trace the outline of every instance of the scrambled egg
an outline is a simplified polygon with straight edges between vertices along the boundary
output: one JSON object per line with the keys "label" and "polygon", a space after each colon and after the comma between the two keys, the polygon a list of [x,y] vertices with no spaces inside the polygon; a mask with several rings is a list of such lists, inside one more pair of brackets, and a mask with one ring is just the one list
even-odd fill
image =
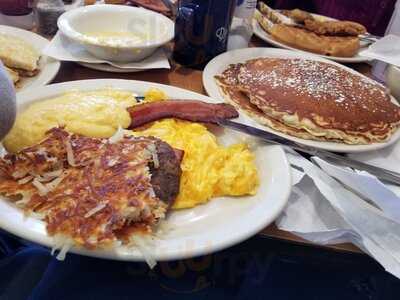
{"label": "scrambled egg", "polygon": [[168,97],[167,94],[162,91],[162,90],[155,88],[151,88],[147,90],[144,95],[145,97],[145,102],[155,102],[164,100],[169,98]]}
{"label": "scrambled egg", "polygon": [[152,124],[151,127],[139,132],[135,132],[135,135],[155,136],[170,144],[172,147],[183,150],[185,154],[181,166],[183,171],[181,181],[180,192],[173,207],[174,209],[189,208],[208,201],[214,197],[228,195],[235,196],[248,195],[252,195],[256,193],[259,183],[257,171],[254,160],[254,155],[251,153],[246,144],[236,144],[226,148],[217,144],[216,137],[201,124],[171,119],[166,119]]}
{"label": "scrambled egg", "polygon": [[126,128],[130,125],[131,120],[126,108],[136,104],[135,95],[131,92],[113,89],[112,88],[86,92],[70,92],[56,98],[42,101],[31,105],[19,115],[13,128],[3,141],[5,148],[10,152],[17,152],[26,147],[31,146],[41,141],[45,137],[45,132],[54,127],[59,126],[65,126],[67,131],[91,137],[103,138],[112,136],[119,126]]}

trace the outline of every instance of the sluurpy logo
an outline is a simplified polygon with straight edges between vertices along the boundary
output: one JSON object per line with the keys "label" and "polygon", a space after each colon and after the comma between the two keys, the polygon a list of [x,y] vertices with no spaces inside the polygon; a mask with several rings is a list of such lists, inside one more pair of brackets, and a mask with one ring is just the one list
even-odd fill
{"label": "sluurpy logo", "polygon": [[133,277],[141,278],[145,277],[149,279],[153,282],[153,286],[158,286],[169,293],[178,294],[196,294],[203,293],[207,290],[217,286],[222,286],[225,288],[235,288],[242,283],[246,277],[249,283],[256,285],[262,284],[269,276],[273,263],[277,258],[275,253],[261,251],[257,252],[238,251],[234,253],[230,251],[226,251],[213,254],[184,260],[159,262],[158,266],[153,270],[149,270],[145,264],[129,264],[126,270],[127,274]]}
{"label": "sluurpy logo", "polygon": [[127,273],[132,276],[147,276],[147,278],[158,284],[161,289],[177,294],[193,294],[212,287],[214,283],[210,273],[212,269],[212,264],[213,260],[212,256],[208,255],[200,258],[184,260],[183,261],[161,262],[158,265],[155,270],[149,270],[143,263],[141,269],[137,264],[128,266],[126,270]]}
{"label": "sluurpy logo", "polygon": [[220,42],[223,42],[226,38],[227,37],[227,33],[228,33],[226,28],[222,27],[221,27],[217,29],[216,34],[216,35]]}

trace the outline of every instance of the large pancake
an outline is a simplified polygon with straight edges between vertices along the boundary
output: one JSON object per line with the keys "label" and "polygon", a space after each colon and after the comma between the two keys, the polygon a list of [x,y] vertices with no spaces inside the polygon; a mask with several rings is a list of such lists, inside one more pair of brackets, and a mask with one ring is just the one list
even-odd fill
{"label": "large pancake", "polygon": [[[312,140],[329,140],[322,137],[317,137],[309,133],[303,129],[298,129],[293,127],[287,126],[279,121],[275,119],[269,117],[261,110],[255,105],[251,103],[247,95],[238,89],[231,86],[227,86],[220,82],[219,87],[220,87],[220,91],[224,98],[225,102],[232,104],[236,108],[245,112],[249,116],[260,124],[265,125],[279,132],[290,135],[300,138]],[[337,140],[338,142],[341,140]]]}
{"label": "large pancake", "polygon": [[[222,90],[225,98],[246,110],[246,112],[263,124],[270,123],[273,118],[280,126],[265,124],[273,128],[292,135],[308,139],[339,141],[350,144],[367,144],[373,142],[381,142],[387,140],[397,128],[400,122],[400,108],[392,103],[384,88],[377,83],[327,63],[296,59],[279,59],[259,58],[245,63],[232,66],[221,75],[216,77],[218,84]],[[252,108],[243,104],[246,98],[240,101],[233,99],[239,97],[231,89],[244,93],[249,101],[254,105]],[[259,111],[256,115],[253,107],[257,107]]]}

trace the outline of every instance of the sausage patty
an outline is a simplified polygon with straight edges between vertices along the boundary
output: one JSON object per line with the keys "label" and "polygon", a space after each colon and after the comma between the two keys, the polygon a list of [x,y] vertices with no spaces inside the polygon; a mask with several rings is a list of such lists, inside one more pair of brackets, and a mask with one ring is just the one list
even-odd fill
{"label": "sausage patty", "polygon": [[182,158],[182,154],[178,152],[181,150],[175,150],[168,144],[160,140],[156,139],[155,145],[159,163],[156,169],[153,162],[150,165],[150,171],[152,175],[151,181],[154,190],[157,197],[166,203],[170,206],[173,204],[179,192],[180,186],[180,178],[182,173],[180,165]]}

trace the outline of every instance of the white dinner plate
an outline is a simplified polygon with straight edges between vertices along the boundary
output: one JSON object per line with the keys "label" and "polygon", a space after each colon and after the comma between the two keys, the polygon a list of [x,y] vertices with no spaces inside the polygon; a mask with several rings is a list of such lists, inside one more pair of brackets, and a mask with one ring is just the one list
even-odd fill
{"label": "white dinner plate", "polygon": [[[335,62],[323,58],[309,53],[272,48],[245,48],[231,51],[221,54],[208,63],[203,72],[203,84],[208,95],[215,99],[223,101],[223,97],[220,92],[219,88],[214,79],[214,76],[220,74],[227,69],[230,64],[242,63],[250,59],[265,57],[278,58],[299,58],[325,62],[335,65],[350,72],[364,77],[369,80],[369,78],[352,69]],[[351,145],[340,143],[308,140],[294,137],[286,134],[281,133],[258,123],[249,117],[243,116],[244,120],[250,125],[257,127],[276,134],[287,139],[312,147],[331,151],[347,153],[368,151],[380,149],[388,146],[396,142],[400,137],[400,130],[397,130],[391,138],[386,143],[375,143],[367,145]],[[397,103],[393,97],[393,102]]]}
{"label": "white dinner plate", "polygon": [[[255,155],[261,183],[258,192],[255,196],[237,197],[224,197],[216,198],[206,204],[190,209],[172,211],[165,221],[167,229],[160,239],[156,238],[150,251],[157,261],[180,259],[207,254],[231,246],[244,240],[259,232],[274,220],[280,213],[287,202],[291,188],[291,177],[290,168],[283,149],[278,146],[272,146],[260,143],[252,146]],[[142,96],[145,91],[152,87],[159,88],[173,98],[190,99],[196,99],[208,102],[215,102],[215,100],[205,96],[179,88],[149,82],[107,79],[95,80],[74,81],[37,88],[33,92],[21,92],[18,96],[19,111],[23,111],[29,104],[59,95],[71,90],[93,90],[105,87],[111,87],[131,91]],[[23,213],[4,197],[0,197],[0,227],[5,230],[23,238],[49,247],[53,246],[53,239],[47,235],[44,222],[32,217],[24,217]],[[113,250],[105,251],[91,251],[80,248],[73,248],[70,252],[91,256],[120,260],[145,261],[140,252],[135,249],[123,247],[119,247]],[[223,144],[243,141],[244,135],[228,130],[222,130],[218,135],[218,140]]]}
{"label": "white dinner plate", "polygon": [[[257,21],[258,20],[252,19],[252,25],[254,34],[261,39],[270,44],[280,48],[298,51],[300,52],[311,53],[318,56],[339,62],[344,63],[353,63],[366,62],[371,60],[371,59],[364,57],[359,54],[361,51],[365,49],[366,44],[361,41],[361,47],[356,55],[352,57],[343,57],[327,56],[318,54],[303,50],[298,49],[294,47],[289,46],[285,44],[275,40],[271,35],[264,30],[262,28]],[[336,20],[331,18],[330,18],[316,14],[312,14],[313,16],[323,20]]]}
{"label": "white dinner plate", "polygon": [[[60,68],[60,62],[52,58],[42,55],[39,61],[39,65],[40,71],[36,76],[32,77],[23,77],[18,84],[17,92],[20,92],[26,89],[30,89],[45,85],[52,81],[57,74]],[[40,53],[42,53],[42,50],[49,44],[48,40],[35,33],[25,30],[13,27],[8,26],[0,25],[0,33],[6,34],[11,36],[15,36],[22,39],[31,45]]]}

